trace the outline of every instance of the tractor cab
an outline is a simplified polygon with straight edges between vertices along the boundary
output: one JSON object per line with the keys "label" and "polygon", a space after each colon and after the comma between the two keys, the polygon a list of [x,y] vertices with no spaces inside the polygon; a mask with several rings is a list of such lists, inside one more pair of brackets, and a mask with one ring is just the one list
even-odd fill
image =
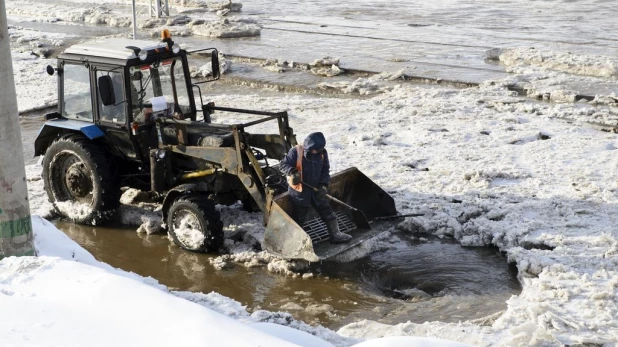
{"label": "tractor cab", "polygon": [[[40,154],[54,138],[58,127],[80,131],[92,140],[105,137],[111,151],[129,161],[147,162],[149,144],[156,147],[151,138],[156,117],[170,117],[195,121],[198,116],[188,66],[187,53],[171,40],[169,33],[165,29],[161,42],[121,39],[107,39],[74,45],[61,54],[56,68],[48,67],[48,74],[58,73],[58,110],[47,115],[49,127],[43,129],[35,145],[36,156]],[[218,66],[218,53],[214,50],[212,66]]]}

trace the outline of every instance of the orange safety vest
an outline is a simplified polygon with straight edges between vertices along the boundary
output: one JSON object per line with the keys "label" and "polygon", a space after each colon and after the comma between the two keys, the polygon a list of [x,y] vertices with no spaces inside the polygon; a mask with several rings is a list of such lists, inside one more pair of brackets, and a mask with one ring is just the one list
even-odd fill
{"label": "orange safety vest", "polygon": [[[302,183],[303,179],[302,170],[302,161],[304,154],[304,150],[303,145],[297,145],[296,147],[297,155],[296,168],[300,175],[301,179],[301,183],[297,184],[292,184],[292,181],[290,176],[288,179],[288,183],[291,188],[299,192],[302,192]],[[322,162],[324,159],[324,155],[322,152],[321,157]]]}
{"label": "orange safety vest", "polygon": [[302,145],[297,145],[296,148],[297,154],[296,169],[300,175],[301,179],[301,183],[297,184],[292,184],[291,175],[288,179],[288,183],[291,188],[299,192],[302,192],[302,161],[304,153],[304,150]]}

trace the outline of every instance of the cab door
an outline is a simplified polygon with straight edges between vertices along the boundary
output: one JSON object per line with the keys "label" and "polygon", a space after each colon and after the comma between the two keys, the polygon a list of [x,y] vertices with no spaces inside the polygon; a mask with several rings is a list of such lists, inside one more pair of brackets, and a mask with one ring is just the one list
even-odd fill
{"label": "cab door", "polygon": [[[128,114],[129,104],[126,91],[125,75],[122,67],[95,67],[93,72],[94,82],[96,93],[96,102],[95,121],[105,133],[109,142],[112,146],[111,150],[117,154],[122,156],[126,159],[136,161],[140,160],[131,140],[130,129],[127,116]],[[110,76],[112,80],[112,84],[114,89],[115,104],[107,106],[103,105],[99,90],[99,76]]]}

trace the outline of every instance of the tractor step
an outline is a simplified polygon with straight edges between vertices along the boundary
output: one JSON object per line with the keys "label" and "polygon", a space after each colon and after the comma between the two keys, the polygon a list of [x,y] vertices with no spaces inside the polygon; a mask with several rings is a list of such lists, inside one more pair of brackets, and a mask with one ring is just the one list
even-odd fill
{"label": "tractor step", "polygon": [[[316,244],[329,239],[330,236],[328,232],[326,224],[320,217],[316,217],[304,223],[303,228],[307,233],[311,239],[313,244]],[[356,229],[356,226],[350,218],[344,212],[340,211],[335,213],[340,231],[346,233],[347,233]]]}

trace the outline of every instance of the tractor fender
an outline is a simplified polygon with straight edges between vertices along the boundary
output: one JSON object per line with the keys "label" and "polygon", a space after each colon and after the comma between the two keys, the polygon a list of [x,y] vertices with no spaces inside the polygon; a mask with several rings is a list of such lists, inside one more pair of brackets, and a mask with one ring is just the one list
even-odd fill
{"label": "tractor fender", "polygon": [[96,125],[90,122],[78,121],[79,120],[57,119],[45,122],[38,134],[34,144],[35,146],[34,157],[44,154],[51,143],[60,135],[69,132],[74,132],[81,133],[91,140],[97,139],[105,136],[105,133]]}
{"label": "tractor fender", "polygon": [[190,184],[183,184],[175,187],[168,191],[163,201],[162,208],[163,222],[166,223],[167,219],[167,215],[170,208],[176,198],[184,194],[188,193],[192,193],[198,190],[198,184],[192,183]]}

